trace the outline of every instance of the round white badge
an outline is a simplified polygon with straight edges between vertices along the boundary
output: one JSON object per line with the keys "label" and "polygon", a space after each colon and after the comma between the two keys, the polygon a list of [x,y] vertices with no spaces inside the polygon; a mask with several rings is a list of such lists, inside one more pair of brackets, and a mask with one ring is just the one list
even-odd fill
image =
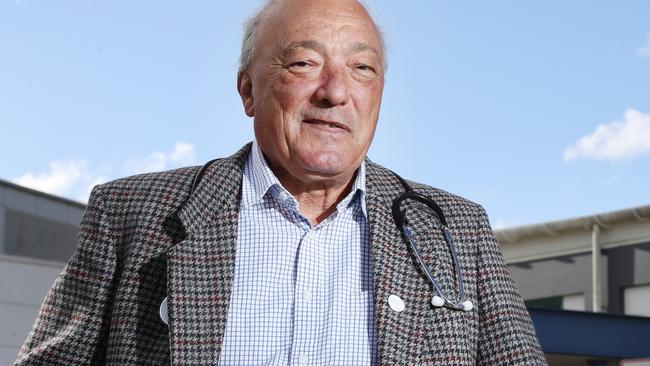
{"label": "round white badge", "polygon": [[401,312],[405,310],[405,304],[403,300],[398,296],[393,294],[388,297],[388,303],[391,309],[396,312]]}
{"label": "round white badge", "polygon": [[159,311],[159,315],[161,319],[164,323],[168,325],[168,312],[167,297],[165,297],[160,306]]}

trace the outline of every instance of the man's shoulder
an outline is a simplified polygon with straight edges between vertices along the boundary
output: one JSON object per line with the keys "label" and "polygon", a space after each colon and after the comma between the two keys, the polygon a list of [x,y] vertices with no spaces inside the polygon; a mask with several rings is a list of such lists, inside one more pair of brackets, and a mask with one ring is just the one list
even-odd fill
{"label": "man's shoulder", "polygon": [[447,191],[442,189],[438,188],[419,182],[409,181],[414,190],[426,195],[440,200],[451,206],[458,207],[462,207],[472,211],[477,210],[482,210],[482,206],[479,204],[467,198]]}
{"label": "man's shoulder", "polygon": [[[484,215],[485,211],[481,205],[471,200],[461,196],[430,185],[408,179],[404,179],[415,191],[428,197],[441,207],[444,211],[454,215],[460,214],[463,215]],[[401,194],[405,189],[401,184],[393,171],[378,164],[368,161],[367,167],[373,180],[379,183],[384,199],[391,201]]]}
{"label": "man's shoulder", "polygon": [[190,166],[176,169],[158,172],[140,174],[117,179],[96,186],[91,194],[91,200],[97,196],[104,200],[108,205],[113,206],[123,204],[152,204],[161,203],[174,204],[174,202],[181,202],[189,193],[192,181],[201,166]]}
{"label": "man's shoulder", "polygon": [[[99,185],[94,188],[91,197],[98,196],[110,204],[121,204],[152,205],[160,204],[175,205],[181,204],[189,195],[195,178],[203,166],[189,166],[176,169],[158,172],[140,174],[117,179]],[[215,159],[209,162],[211,172],[205,174],[218,175],[238,171],[243,159],[247,156],[250,149],[250,142],[231,156]]]}

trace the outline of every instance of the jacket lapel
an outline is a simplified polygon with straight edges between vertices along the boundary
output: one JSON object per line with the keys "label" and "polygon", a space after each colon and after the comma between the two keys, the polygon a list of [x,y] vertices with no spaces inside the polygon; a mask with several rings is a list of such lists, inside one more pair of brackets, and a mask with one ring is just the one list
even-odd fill
{"label": "jacket lapel", "polygon": [[243,166],[250,149],[249,144],[230,157],[216,161],[205,171],[203,178],[192,195],[180,209],[178,217],[185,229],[186,234],[184,238],[167,252],[168,268],[168,297],[170,337],[170,357],[172,365],[193,365],[216,364],[218,359],[224,334],[234,272],[237,237],[238,215],[241,192],[241,183]]}
{"label": "jacket lapel", "polygon": [[[367,160],[367,205],[372,245],[376,335],[380,365],[405,364],[421,364],[422,346],[422,339],[427,330],[432,313],[429,304],[431,289],[424,276],[419,272],[407,245],[402,238],[392,217],[391,208],[393,200],[405,190],[392,172]],[[399,296],[405,303],[406,309],[400,313],[391,309],[387,301],[390,295]],[[433,260],[428,255],[426,260]]]}
{"label": "jacket lapel", "polygon": [[367,206],[371,238],[373,261],[373,273],[376,333],[379,358],[382,364],[385,363],[390,344],[396,344],[404,336],[395,331],[395,327],[390,326],[392,316],[390,307],[386,306],[388,296],[392,294],[391,287],[393,282],[392,277],[400,273],[399,262],[394,259],[395,255],[396,243],[400,243],[400,235],[392,219],[390,203],[399,193],[398,189],[392,188],[395,184],[391,179],[396,179],[383,169],[367,160],[367,174],[366,179],[367,183]]}

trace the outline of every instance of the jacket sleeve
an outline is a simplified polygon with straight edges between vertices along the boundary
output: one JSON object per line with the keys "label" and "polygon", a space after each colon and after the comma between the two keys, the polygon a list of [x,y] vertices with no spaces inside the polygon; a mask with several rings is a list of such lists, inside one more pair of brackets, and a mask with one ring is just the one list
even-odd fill
{"label": "jacket sleeve", "polygon": [[106,344],[114,286],[114,277],[116,269],[116,254],[112,239],[104,200],[100,192],[102,186],[96,186],[92,192],[80,226],[77,250],[54,283],[46,296],[32,330],[19,353],[15,365],[95,365],[104,363]]}
{"label": "jacket sleeve", "polygon": [[544,355],[541,349],[529,314],[517,289],[505,262],[499,245],[490,226],[486,211],[481,206],[479,216],[479,236],[478,251],[479,255],[477,287],[478,293],[479,331],[478,358],[477,365],[547,365]]}

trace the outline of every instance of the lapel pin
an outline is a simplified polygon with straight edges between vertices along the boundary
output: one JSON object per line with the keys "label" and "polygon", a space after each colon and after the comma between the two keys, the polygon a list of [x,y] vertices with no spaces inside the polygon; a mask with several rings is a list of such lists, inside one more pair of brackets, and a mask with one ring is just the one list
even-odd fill
{"label": "lapel pin", "polygon": [[388,303],[392,310],[399,313],[405,310],[405,305],[404,301],[398,296],[393,294],[388,297]]}
{"label": "lapel pin", "polygon": [[165,297],[160,306],[159,311],[159,315],[162,321],[167,325],[168,325],[168,312],[167,297]]}

